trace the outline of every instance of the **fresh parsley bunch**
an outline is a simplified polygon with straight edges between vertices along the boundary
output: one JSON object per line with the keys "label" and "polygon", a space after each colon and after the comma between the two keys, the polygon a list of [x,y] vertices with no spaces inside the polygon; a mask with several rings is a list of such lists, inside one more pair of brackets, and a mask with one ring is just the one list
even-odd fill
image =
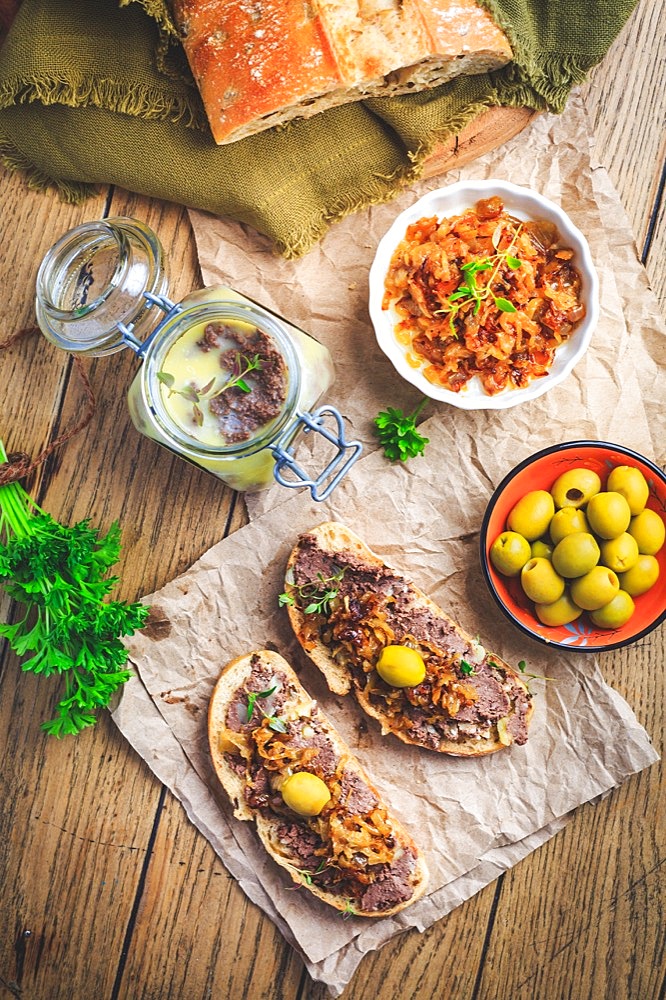
{"label": "fresh parsley bunch", "polygon": [[[22,616],[15,624],[0,624],[0,633],[19,656],[27,656],[21,668],[43,676],[62,675],[66,688],[54,718],[41,727],[55,736],[74,734],[95,723],[95,711],[108,705],[113,694],[131,675],[125,667],[128,653],[119,636],[131,635],[144,624],[149,609],[141,604],[105,600],[118,579],[107,575],[120,556],[120,529],[115,522],[104,537],[85,520],[70,527],[61,525],[38,506],[17,481],[0,487],[0,581],[11,598],[23,605]],[[8,459],[0,441],[0,462]]]}
{"label": "fresh parsley bunch", "polygon": [[416,426],[416,421],[428,400],[425,397],[411,414],[405,415],[402,410],[390,407],[385,411],[380,411],[374,420],[377,436],[387,458],[392,462],[404,461],[422,454],[429,439],[419,433]]}

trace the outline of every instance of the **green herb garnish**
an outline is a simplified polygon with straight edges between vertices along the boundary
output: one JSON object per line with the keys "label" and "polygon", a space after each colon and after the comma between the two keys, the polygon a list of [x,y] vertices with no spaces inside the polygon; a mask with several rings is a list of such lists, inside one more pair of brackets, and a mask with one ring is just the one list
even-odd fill
{"label": "green herb garnish", "polygon": [[347,898],[345,901],[345,907],[341,912],[343,919],[347,919],[349,916],[356,915],[356,911],[353,905],[351,898]]}
{"label": "green herb garnish", "polygon": [[[45,731],[58,737],[77,733],[96,722],[96,709],[107,707],[113,694],[132,674],[125,668],[128,652],[119,637],[132,634],[144,624],[150,608],[142,604],[105,600],[118,579],[107,575],[120,556],[120,529],[116,521],[104,537],[85,520],[70,527],[60,524],[38,506],[17,481],[0,487],[0,582],[10,597],[24,606],[23,618],[13,624],[0,624],[0,635],[7,639],[12,650],[20,656],[33,654],[22,663],[22,670],[45,676],[62,675],[66,690],[53,719],[41,725]],[[0,441],[0,462],[7,462],[6,450]]]}
{"label": "green herb garnish", "polygon": [[281,733],[287,733],[287,727],[283,720],[277,717],[264,714],[264,718],[266,718],[268,722],[270,729],[276,732]]}
{"label": "green herb garnish", "polygon": [[327,867],[327,863],[326,859],[322,859],[316,870],[299,868],[293,865],[289,865],[289,868],[295,872],[300,876],[303,883],[309,886],[313,886],[313,877],[323,872],[323,870]]}
{"label": "green herb garnish", "polygon": [[527,673],[526,670],[527,665],[525,660],[518,661],[518,669],[526,678],[531,679],[541,679],[545,681],[553,681],[556,679],[545,675],[538,674],[532,673]]}
{"label": "green herb garnish", "polygon": [[204,400],[212,400],[232,388],[238,388],[244,393],[251,393],[251,386],[245,381],[245,377],[251,372],[262,368],[262,362],[259,355],[255,354],[253,358],[249,358],[237,351],[234,358],[233,367],[230,377],[220,386],[217,378],[213,378],[202,388],[198,389],[192,384],[179,388],[175,387],[175,375],[164,371],[157,372],[157,378],[168,390],[170,395],[179,395],[193,403],[193,414],[195,422],[200,428],[203,424],[204,415],[199,404]]}
{"label": "green herb garnish", "polygon": [[[440,309],[436,310],[436,314],[449,314],[449,326],[453,336],[457,338],[458,334],[454,324],[455,319],[462,307],[472,303],[474,315],[478,314],[483,302],[491,296],[497,309],[502,312],[514,313],[518,310],[509,300],[502,296],[494,294],[492,287],[501,267],[505,263],[512,270],[516,270],[522,266],[521,260],[510,253],[522,228],[522,224],[518,226],[507,248],[503,251],[498,250],[502,232],[501,222],[493,235],[492,242],[497,252],[493,255],[468,262],[460,267],[462,278],[456,290],[448,297],[447,304]],[[480,287],[476,280],[476,275],[492,269],[492,273],[486,283]]]}
{"label": "green herb garnish", "polygon": [[[293,590],[298,594],[304,614],[329,614],[331,601],[339,594],[339,584],[344,576],[345,566],[329,577],[324,577],[322,573],[317,573],[317,581],[297,586],[292,583]],[[279,607],[296,605],[296,599],[292,594],[285,592],[278,596]]]}
{"label": "green herb garnish", "polygon": [[247,721],[249,722],[252,716],[257,699],[262,698],[267,698],[276,691],[277,687],[276,685],[266,691],[258,692],[249,692],[248,696],[247,715]]}
{"label": "green herb garnish", "polygon": [[380,411],[374,421],[377,436],[387,458],[392,462],[401,461],[405,462],[409,459],[422,454],[429,440],[418,432],[415,422],[428,401],[427,397],[424,398],[410,415],[405,416],[402,410],[390,407],[385,411]]}
{"label": "green herb garnish", "polygon": [[[247,722],[251,720],[257,700],[267,698],[277,690],[277,684],[269,689],[259,692],[248,692],[247,717]],[[283,733],[287,732],[286,724],[280,718],[270,715],[265,712],[258,706],[262,715],[268,722],[269,728],[276,732]]]}
{"label": "green herb garnish", "polygon": [[470,663],[463,659],[461,659],[459,664],[461,673],[464,675],[469,676],[473,675],[475,672],[473,667]]}

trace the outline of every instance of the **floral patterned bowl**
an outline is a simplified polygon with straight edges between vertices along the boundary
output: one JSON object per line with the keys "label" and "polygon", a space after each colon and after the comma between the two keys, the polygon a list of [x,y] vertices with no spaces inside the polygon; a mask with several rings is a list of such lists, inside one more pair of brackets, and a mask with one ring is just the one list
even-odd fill
{"label": "floral patterned bowl", "polygon": [[666,520],[666,474],[646,458],[620,445],[595,441],[573,441],[542,450],[521,463],[508,474],[495,491],[487,507],[482,526],[480,542],[482,568],[492,596],[508,619],[526,634],[550,646],[575,649],[584,652],[596,652],[618,648],[634,643],[658,626],[666,617],[666,544],[657,555],[660,569],[659,579],[650,590],[635,598],[635,611],[627,623],[619,628],[611,629],[596,627],[586,612],[571,624],[553,627],[543,625],[535,615],[532,604],[522,591],[518,578],[508,578],[498,573],[490,562],[489,552],[494,539],[505,530],[507,517],[514,504],[526,493],[540,489],[550,490],[555,480],[568,469],[582,466],[594,470],[602,479],[602,488],[610,471],[617,465],[628,465],[637,467],[647,480],[650,491],[647,505]]}

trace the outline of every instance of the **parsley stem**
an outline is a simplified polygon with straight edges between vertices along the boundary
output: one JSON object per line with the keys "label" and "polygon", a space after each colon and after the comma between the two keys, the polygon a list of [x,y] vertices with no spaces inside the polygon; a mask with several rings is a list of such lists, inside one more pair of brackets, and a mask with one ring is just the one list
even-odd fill
{"label": "parsley stem", "polygon": [[412,419],[416,421],[425,407],[428,402],[428,397],[424,397],[414,410],[411,415]]}

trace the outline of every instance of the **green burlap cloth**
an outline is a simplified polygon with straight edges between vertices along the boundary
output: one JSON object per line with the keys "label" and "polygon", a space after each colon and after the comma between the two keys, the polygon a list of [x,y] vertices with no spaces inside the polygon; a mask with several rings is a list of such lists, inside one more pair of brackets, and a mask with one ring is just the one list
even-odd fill
{"label": "green burlap cloth", "polygon": [[136,192],[200,208],[247,223],[271,238],[282,253],[293,256],[306,252],[334,220],[371,203],[387,200],[417,176],[433,144],[459,131],[484,108],[497,105],[563,111],[569,91],[599,62],[636,4],[633,0],[481,0],[508,35],[516,60],[498,72],[459,79],[424,94],[354,103],[220,148],[212,141],[196,88],[178,66],[183,53],[170,37],[172,28],[164,0],[24,0],[0,53],[0,156],[6,166],[23,170],[36,186],[56,185],[65,199],[79,199],[90,184],[114,184]]}

